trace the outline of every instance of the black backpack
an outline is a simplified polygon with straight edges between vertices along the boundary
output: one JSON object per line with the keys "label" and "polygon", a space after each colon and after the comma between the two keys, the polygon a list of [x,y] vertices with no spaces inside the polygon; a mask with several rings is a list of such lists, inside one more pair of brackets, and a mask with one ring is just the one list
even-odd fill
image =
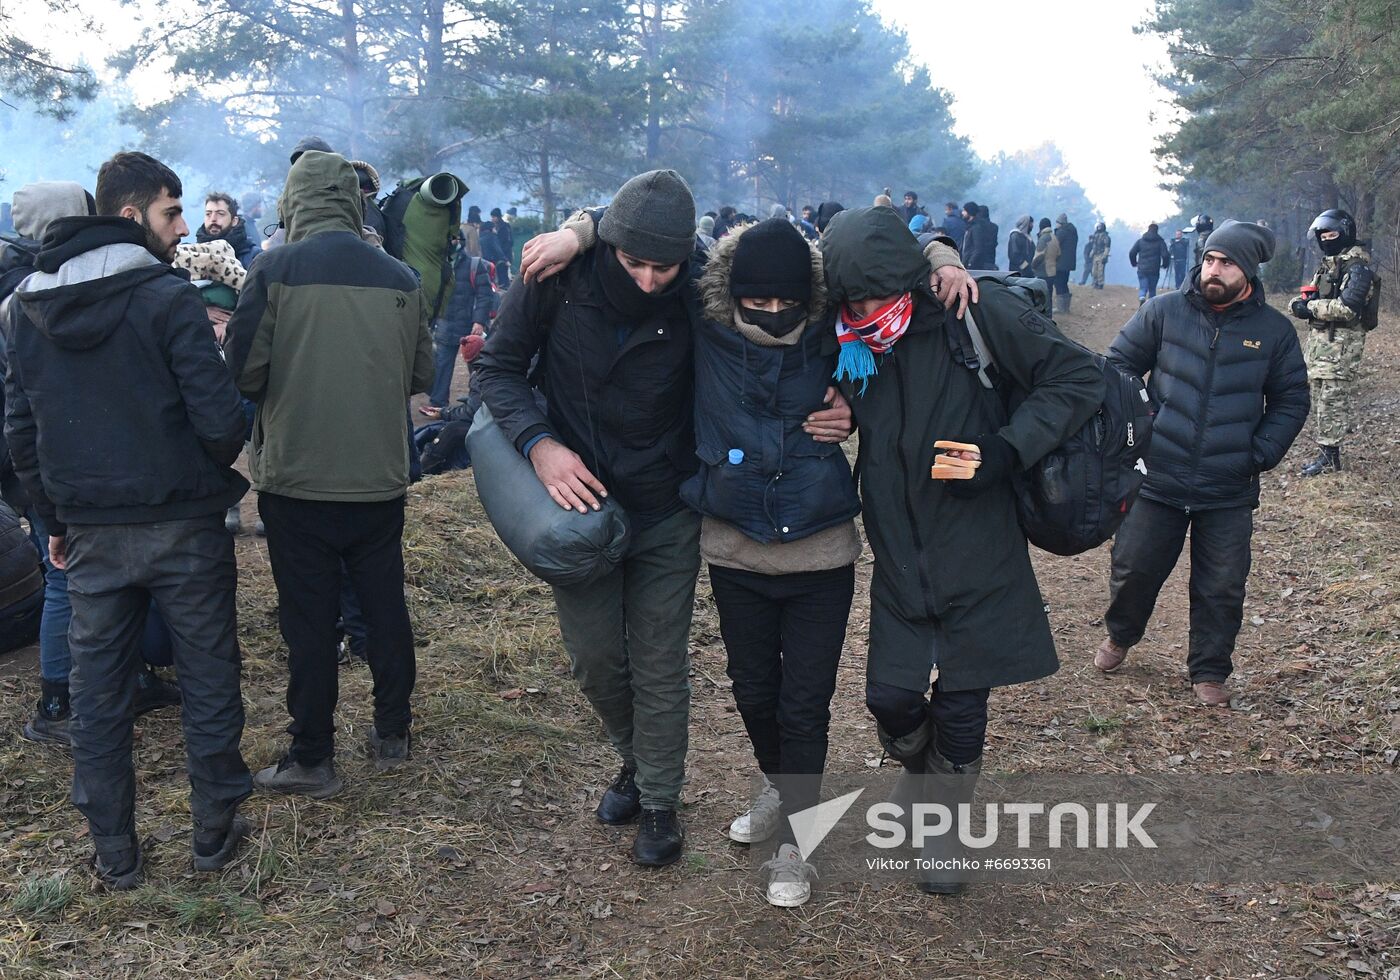
{"label": "black backpack", "polygon": [[[1063,556],[1076,555],[1097,547],[1113,536],[1136,499],[1147,474],[1146,460],[1155,410],[1143,380],[1114,366],[1105,357],[1076,344],[1093,358],[1105,381],[1105,396],[1097,411],[1085,424],[1016,480],[1017,518],[1029,541],[1043,550]],[[986,343],[970,309],[962,321],[947,316],[949,342],[955,357],[976,373],[983,387],[997,392],[1010,413],[1027,395],[1000,381]],[[1048,298],[1042,281],[1003,275],[977,275],[978,285],[992,281],[1006,287],[1027,305],[1048,317]],[[979,316],[996,308],[979,307]]]}

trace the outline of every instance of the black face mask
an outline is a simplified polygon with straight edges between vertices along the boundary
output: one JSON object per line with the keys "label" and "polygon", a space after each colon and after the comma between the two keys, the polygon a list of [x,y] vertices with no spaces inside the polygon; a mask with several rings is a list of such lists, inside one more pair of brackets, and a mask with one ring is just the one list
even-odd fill
{"label": "black face mask", "polygon": [[785,336],[791,332],[807,318],[806,306],[800,305],[774,312],[753,309],[740,305],[739,312],[743,321],[759,328],[769,335],[776,338]]}
{"label": "black face mask", "polygon": [[1353,243],[1348,242],[1345,236],[1339,236],[1338,238],[1330,240],[1324,240],[1319,237],[1318,242],[1320,249],[1324,255],[1330,257],[1338,255]]}

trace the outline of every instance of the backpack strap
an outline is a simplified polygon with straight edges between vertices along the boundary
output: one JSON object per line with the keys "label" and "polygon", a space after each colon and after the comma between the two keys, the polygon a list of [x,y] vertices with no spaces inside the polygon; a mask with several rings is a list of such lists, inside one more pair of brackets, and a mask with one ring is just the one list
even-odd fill
{"label": "backpack strap", "polygon": [[975,355],[974,360],[968,366],[975,371],[982,386],[990,390],[995,390],[996,384],[993,375],[996,369],[981,331],[974,318],[971,306],[965,312],[963,320]]}

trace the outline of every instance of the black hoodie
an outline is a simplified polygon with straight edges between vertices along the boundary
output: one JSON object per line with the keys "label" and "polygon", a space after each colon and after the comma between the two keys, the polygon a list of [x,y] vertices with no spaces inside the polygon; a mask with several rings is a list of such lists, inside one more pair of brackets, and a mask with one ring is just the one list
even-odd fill
{"label": "black hoodie", "polygon": [[9,350],[5,430],[16,469],[36,508],[55,534],[64,534],[66,524],[123,524],[182,519],[218,513],[239,499],[249,484],[230,468],[241,448],[245,423],[237,390],[216,345],[199,294],[183,274],[149,254],[141,227],[118,217],[70,217],[51,222],[36,264],[40,271],[25,281],[4,327]]}

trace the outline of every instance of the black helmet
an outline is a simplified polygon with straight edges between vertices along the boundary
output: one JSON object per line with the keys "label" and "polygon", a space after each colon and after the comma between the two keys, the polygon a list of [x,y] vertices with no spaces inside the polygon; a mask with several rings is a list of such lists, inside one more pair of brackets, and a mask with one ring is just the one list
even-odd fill
{"label": "black helmet", "polygon": [[[1346,210],[1336,209],[1328,209],[1317,216],[1309,229],[1309,234],[1313,236],[1324,255],[1333,256],[1356,244],[1356,224],[1354,219]],[[1330,231],[1339,232],[1339,237],[1328,241],[1323,241],[1321,234]]]}
{"label": "black helmet", "polygon": [[1214,227],[1212,218],[1207,214],[1200,214],[1195,221],[1195,230],[1199,232],[1208,232],[1213,231]]}

